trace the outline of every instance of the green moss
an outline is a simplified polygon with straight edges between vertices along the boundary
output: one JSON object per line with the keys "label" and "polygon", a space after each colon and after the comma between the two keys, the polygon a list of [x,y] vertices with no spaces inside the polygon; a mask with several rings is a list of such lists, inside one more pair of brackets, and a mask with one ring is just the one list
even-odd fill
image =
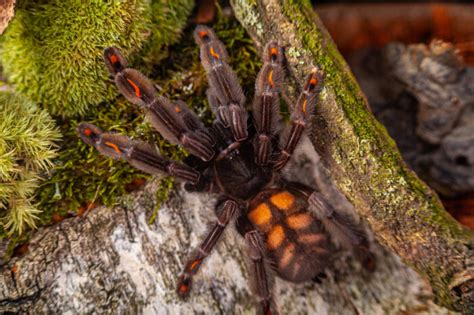
{"label": "green moss", "polygon": [[140,58],[148,68],[148,69],[143,69],[146,74],[150,73],[149,69],[156,65],[165,57],[167,56],[167,51],[166,46],[176,43],[181,36],[182,30],[185,26],[188,17],[194,5],[194,0],[153,0],[150,9],[152,13],[148,28],[152,31],[140,55]]}
{"label": "green moss", "polygon": [[150,216],[148,220],[148,224],[153,224],[158,214],[159,209],[162,207],[164,201],[168,200],[171,191],[174,186],[174,182],[171,178],[167,178],[167,179],[162,180],[159,186],[159,187],[155,193],[155,199],[157,200],[157,204],[155,205],[153,213]]}
{"label": "green moss", "polygon": [[60,135],[52,119],[46,111],[42,110],[23,96],[3,90],[0,94],[0,229],[0,235],[16,233],[20,234],[28,227],[35,227],[37,218],[40,212],[33,200],[35,189],[42,180],[42,176],[52,168],[52,160],[56,155],[56,150],[53,142],[59,139]]}
{"label": "green moss", "polygon": [[120,47],[126,55],[140,50],[144,45],[148,46],[146,51],[149,61],[158,60],[161,55],[160,51],[167,45],[177,40],[181,29],[193,4],[190,0],[169,1],[161,0],[150,1],[144,0],[104,1],[95,0],[81,1],[68,0],[32,1],[19,2],[15,17],[10,24],[4,36],[0,58],[7,76],[17,89],[45,108],[53,114],[68,117],[86,114],[91,108],[116,97],[117,91],[107,82],[108,74],[102,62],[101,54],[105,47],[112,45]]}

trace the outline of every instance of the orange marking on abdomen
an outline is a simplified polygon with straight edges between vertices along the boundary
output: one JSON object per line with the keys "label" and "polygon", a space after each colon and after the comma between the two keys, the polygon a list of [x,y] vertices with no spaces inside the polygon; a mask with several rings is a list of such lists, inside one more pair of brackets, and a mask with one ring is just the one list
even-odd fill
{"label": "orange marking on abdomen", "polygon": [[219,60],[220,58],[220,57],[213,48],[214,47],[210,47],[210,54],[215,58]]}
{"label": "orange marking on abdomen", "polygon": [[195,268],[198,267],[202,260],[200,259],[198,259],[196,260],[192,263],[190,267],[190,271],[194,271]]}
{"label": "orange marking on abdomen", "polygon": [[312,218],[309,214],[305,213],[299,213],[301,214],[296,214],[288,217],[286,221],[287,221],[288,226],[293,229],[303,229],[307,227],[311,224],[312,220]]}
{"label": "orange marking on abdomen", "polygon": [[275,194],[270,197],[270,202],[277,207],[282,210],[288,210],[293,206],[294,202],[295,199],[293,195],[287,191],[285,191]]}
{"label": "orange marking on abdomen", "polygon": [[105,144],[106,145],[112,148],[118,153],[122,153],[118,146],[114,143],[106,141]]}
{"label": "orange marking on abdomen", "polygon": [[295,253],[295,245],[293,244],[289,244],[284,250],[283,255],[279,261],[279,267],[282,268],[286,268],[293,258]]}
{"label": "orange marking on abdomen", "polygon": [[176,113],[180,113],[181,112],[181,108],[179,106],[175,106],[175,111]]}
{"label": "orange marking on abdomen", "polygon": [[319,242],[324,239],[324,236],[320,234],[312,233],[311,234],[307,234],[299,235],[297,241],[306,244],[314,244]]}
{"label": "orange marking on abdomen", "polygon": [[138,97],[141,97],[141,93],[140,89],[137,84],[135,84],[132,80],[128,79],[126,80],[131,84],[135,91],[135,95]]}
{"label": "orange marking on abdomen", "polygon": [[268,234],[267,243],[267,245],[268,249],[273,250],[277,249],[283,242],[285,238],[284,228],[280,225],[275,225],[270,231]]}
{"label": "orange marking on abdomen", "polygon": [[272,214],[270,209],[268,205],[264,203],[261,203],[248,214],[248,216],[251,222],[257,225],[264,225],[268,223],[269,223],[272,218]]}

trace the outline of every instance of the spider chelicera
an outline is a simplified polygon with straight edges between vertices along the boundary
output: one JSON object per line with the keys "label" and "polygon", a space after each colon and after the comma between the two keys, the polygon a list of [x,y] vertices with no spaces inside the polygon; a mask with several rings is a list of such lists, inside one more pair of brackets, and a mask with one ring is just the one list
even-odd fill
{"label": "spider chelicera", "polygon": [[291,110],[290,123],[282,127],[279,111],[279,89],[283,79],[283,49],[274,41],[266,45],[263,56],[264,64],[258,75],[251,111],[247,112],[244,94],[236,76],[227,63],[228,57],[225,48],[210,28],[198,25],[194,33],[195,40],[200,47],[200,55],[210,86],[207,91],[209,103],[216,116],[212,126],[205,126],[196,115],[181,101],[172,101],[157,94],[153,84],[142,73],[127,67],[127,62],[117,48],[109,47],[104,52],[105,62],[120,92],[131,102],[144,108],[151,123],[164,138],[185,148],[192,155],[183,162],[172,161],[160,155],[151,145],[130,139],[122,135],[104,132],[96,126],[88,123],[82,123],[77,127],[80,137],[103,154],[115,158],[125,159],[136,168],[152,174],[167,174],[185,182],[187,190],[218,193],[220,197],[215,209],[217,219],[202,243],[191,255],[177,284],[177,291],[180,297],[187,297],[192,287],[192,278],[218,242],[227,226],[233,222],[245,241],[253,272],[253,285],[262,314],[271,314],[275,308],[272,298],[270,282],[273,273],[287,281],[300,282],[311,279],[323,271],[334,256],[337,244],[341,244],[360,253],[368,253],[368,242],[362,229],[351,216],[342,213],[330,204],[323,194],[307,186],[284,177],[280,172],[288,163],[313,114],[322,84],[322,76],[316,68],[311,69],[296,103]]}

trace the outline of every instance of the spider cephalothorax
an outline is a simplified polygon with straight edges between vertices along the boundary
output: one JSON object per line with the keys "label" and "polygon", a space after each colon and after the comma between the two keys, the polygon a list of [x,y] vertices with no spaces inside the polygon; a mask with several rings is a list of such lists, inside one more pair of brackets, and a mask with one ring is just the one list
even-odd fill
{"label": "spider cephalothorax", "polygon": [[208,99],[216,118],[211,126],[204,126],[197,116],[182,102],[175,102],[157,95],[153,84],[136,70],[128,68],[126,60],[115,47],[107,48],[104,53],[105,62],[121,93],[130,101],[144,108],[152,124],[164,138],[185,148],[192,155],[184,162],[176,162],[163,157],[150,145],[116,134],[103,132],[96,126],[82,122],[78,127],[79,134],[85,142],[94,146],[103,154],[116,158],[122,158],[139,169],[152,174],[164,173],[186,182],[186,188],[190,190],[215,192],[222,196],[216,207],[216,222],[200,246],[191,255],[178,282],[177,289],[179,295],[184,297],[189,294],[193,277],[217,243],[229,223],[235,222],[238,232],[244,237],[254,273],[254,286],[263,314],[270,314],[273,304],[269,278],[274,273],[288,281],[299,282],[313,278],[329,264],[335,250],[334,242],[363,251],[367,251],[367,242],[364,234],[353,218],[337,211],[322,194],[305,185],[293,182],[283,177],[280,173],[290,159],[313,113],[321,86],[321,74],[314,68],[309,70],[306,82],[296,103],[291,110],[290,123],[282,127],[280,122],[278,93],[283,77],[283,49],[274,41],[266,45],[263,56],[264,63],[256,82],[256,89],[250,113],[245,106],[245,98],[236,76],[227,63],[227,52],[212,30],[203,26],[198,26],[195,31],[195,39],[200,47],[202,63],[206,71],[210,87],[207,92]]}

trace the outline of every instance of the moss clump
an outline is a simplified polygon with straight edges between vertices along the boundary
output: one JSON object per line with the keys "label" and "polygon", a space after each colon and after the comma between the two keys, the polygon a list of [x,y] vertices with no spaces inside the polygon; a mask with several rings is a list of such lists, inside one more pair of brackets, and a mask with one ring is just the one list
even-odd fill
{"label": "moss clump", "polygon": [[[101,58],[103,49],[107,46],[114,45],[122,48],[126,55],[140,50],[150,37],[148,56],[151,60],[155,50],[176,40],[179,34],[180,26],[184,23],[193,4],[190,0],[169,1],[161,0],[150,1],[144,0],[104,1],[95,0],[83,1],[65,0],[36,1],[26,0],[18,4],[16,15],[5,33],[0,56],[4,69],[4,73],[17,89],[48,110],[53,114],[68,117],[86,114],[90,108],[103,102],[112,100],[118,93],[107,81],[108,75]],[[164,27],[166,36],[160,35]],[[178,7],[180,11],[171,11]]]}
{"label": "moss clump", "polygon": [[40,212],[34,204],[33,199],[34,192],[41,180],[41,174],[49,170],[52,166],[51,160],[57,155],[53,142],[59,139],[60,135],[52,119],[47,112],[38,108],[26,98],[8,91],[1,91],[0,96],[0,212],[1,218],[0,235],[17,233],[21,234],[27,226],[34,227],[37,216]]}
{"label": "moss clump", "polygon": [[[167,56],[167,51],[166,46],[175,43],[180,38],[182,31],[186,24],[187,19],[194,5],[194,0],[153,0],[151,6],[151,11],[152,13],[149,27],[152,31],[148,40],[140,54],[141,59],[149,69],[158,64],[163,58]],[[142,69],[146,73],[151,73],[146,69]]]}

